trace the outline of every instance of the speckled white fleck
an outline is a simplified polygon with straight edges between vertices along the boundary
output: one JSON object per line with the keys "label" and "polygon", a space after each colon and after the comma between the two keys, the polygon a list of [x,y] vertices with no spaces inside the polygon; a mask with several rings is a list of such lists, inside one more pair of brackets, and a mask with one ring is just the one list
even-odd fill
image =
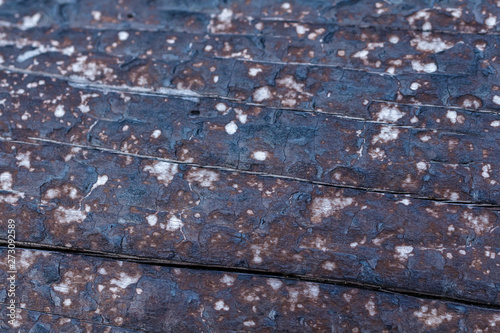
{"label": "speckled white fleck", "polygon": [[232,121],[225,125],[225,130],[227,134],[232,135],[236,133],[238,128],[238,127],[234,121]]}
{"label": "speckled white fleck", "polygon": [[252,158],[259,161],[263,161],[267,159],[268,155],[268,152],[264,151],[256,151],[252,153]]}

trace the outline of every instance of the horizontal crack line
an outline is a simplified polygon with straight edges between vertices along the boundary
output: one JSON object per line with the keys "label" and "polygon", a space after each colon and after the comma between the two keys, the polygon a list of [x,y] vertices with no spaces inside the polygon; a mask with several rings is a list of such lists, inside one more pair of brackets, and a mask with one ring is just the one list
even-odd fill
{"label": "horizontal crack line", "polygon": [[[120,31],[125,30],[129,31],[150,32],[179,33],[191,34],[196,35],[248,37],[264,36],[265,37],[269,36],[283,38],[295,38],[299,39],[295,34],[285,35],[276,35],[271,32],[264,33],[256,29],[254,33],[212,32],[208,30],[208,26],[204,29],[200,29],[196,31],[184,29],[173,29],[169,28],[165,25],[156,24],[146,24],[135,22],[126,22],[125,24],[105,23],[100,27],[84,24],[78,25],[69,23],[67,26],[73,29],[81,29],[93,31]],[[393,26],[373,25],[361,23],[357,25],[353,24],[342,24],[331,22],[317,22],[301,20],[296,20],[279,17],[258,17],[251,20],[254,22],[262,21],[263,22],[276,22],[306,24],[321,27],[326,27],[350,29],[371,29],[377,31],[387,31],[391,32],[398,31],[409,33],[411,32],[424,33],[429,33],[460,36],[462,35],[471,36],[499,36],[500,32],[494,31],[474,32],[440,29],[424,29],[416,27]],[[57,24],[38,26],[32,28],[26,29],[24,25],[6,21],[0,21],[0,27],[14,28],[25,31],[33,29],[52,29],[62,27],[66,27],[66,24]],[[200,12],[192,12],[183,10],[183,12],[208,15],[208,13]],[[234,21],[230,23],[238,23]]]}
{"label": "horizontal crack line", "polygon": [[[407,297],[411,297],[448,302],[458,303],[463,305],[500,310],[500,305],[474,300],[404,289],[366,283],[356,281],[337,279],[313,277],[305,275],[296,274],[238,267],[230,267],[219,265],[185,262],[145,257],[123,254],[73,248],[22,241],[16,241],[16,247],[21,249],[46,251],[51,252],[85,256],[98,258],[125,261],[145,265],[153,265],[167,267],[207,271],[232,273],[252,275],[258,277],[285,279],[299,281],[354,288]],[[7,249],[8,241],[4,239],[0,239],[0,245]]]}
{"label": "horizontal crack line", "polygon": [[[335,118],[352,120],[401,128],[415,129],[425,131],[441,131],[441,129],[433,128],[424,128],[408,125],[403,125],[350,116],[332,112],[326,112],[321,109],[302,109],[283,107],[277,107],[259,103],[247,102],[238,99],[216,95],[202,95],[189,90],[181,90],[170,88],[164,88],[156,89],[125,86],[126,85],[117,86],[100,83],[91,82],[83,78],[74,76],[69,77],[62,75],[4,66],[0,64],[0,71],[10,72],[22,74],[40,76],[54,79],[66,82],[76,89],[87,89],[96,90],[102,92],[113,92],[156,97],[176,97],[189,100],[208,99],[218,99],[241,105],[266,108],[272,110],[280,110],[288,112],[300,112],[327,115]],[[500,114],[500,112],[489,110],[481,110],[469,109],[453,106],[445,106],[425,104],[407,104],[383,100],[372,100],[372,102],[412,106],[426,106],[440,108],[449,108],[477,112]],[[468,134],[457,131],[451,133],[458,134]]]}
{"label": "horizontal crack line", "polygon": [[430,104],[426,104],[422,103],[420,104],[404,103],[392,101],[382,100],[381,100],[376,99],[371,102],[384,103],[407,106],[414,107],[425,107],[442,108],[460,110],[466,111],[474,113],[486,113],[491,114],[500,115],[500,111],[493,110],[487,109],[475,109],[463,107],[455,106],[438,105]]}
{"label": "horizontal crack line", "polygon": [[[187,162],[141,154],[131,153],[113,149],[95,146],[89,146],[35,137],[27,137],[27,139],[39,142],[43,142],[49,144],[60,145],[98,151],[118,155],[128,156],[142,159],[153,160],[199,168],[216,170],[226,172],[245,174],[277,179],[281,179],[289,181],[293,181],[315,185],[329,187],[347,189],[352,189],[369,193],[401,195],[416,200],[423,200],[447,204],[489,208],[500,208],[500,205],[496,205],[477,202],[459,201],[455,201],[444,198],[432,198],[419,196],[409,192],[401,192],[381,189],[347,185],[336,184],[312,180],[290,176],[279,175],[262,172],[250,171],[226,167],[218,166],[204,165],[191,162]],[[11,142],[10,140],[0,137],[0,141]],[[16,141],[22,144],[24,141]]]}
{"label": "horizontal crack line", "polygon": [[373,71],[367,69],[350,67],[345,67],[338,65],[317,63],[295,62],[291,62],[275,60],[259,60],[249,59],[238,57],[214,56],[214,59],[226,60],[231,59],[238,61],[244,62],[248,62],[264,64],[272,64],[286,66],[308,66],[313,67],[332,68],[347,71],[365,73],[381,76],[397,77],[403,75],[421,75],[446,76],[453,77],[470,75],[466,73],[457,73],[453,74],[445,73],[439,73],[413,72],[407,71],[400,73],[394,74],[385,72],[381,72]]}

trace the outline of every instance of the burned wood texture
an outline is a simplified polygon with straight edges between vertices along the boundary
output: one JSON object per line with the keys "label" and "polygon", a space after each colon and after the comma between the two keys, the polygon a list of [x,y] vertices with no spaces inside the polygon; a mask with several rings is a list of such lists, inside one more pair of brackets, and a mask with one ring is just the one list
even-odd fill
{"label": "burned wood texture", "polygon": [[19,240],[60,246],[227,267],[241,267],[330,279],[355,281],[397,289],[409,288],[420,292],[499,304],[499,290],[495,283],[498,270],[495,241],[498,237],[497,211],[490,208],[409,198],[404,195],[375,193],[354,189],[343,189],[284,179],[175,164],[149,157],[139,157],[118,152],[87,149],[50,142],[40,142],[33,145],[14,142],[1,142],[1,152],[5,195],[1,209],[22,215],[23,220],[31,222],[18,233]]}
{"label": "burned wood texture", "polygon": [[[18,332],[195,332],[256,331],[303,332],[496,332],[500,319],[499,248],[500,176],[500,41],[498,1],[411,1],[171,1],[0,1],[0,244],[7,245],[8,218],[17,220],[19,288]],[[0,290],[1,314],[7,313],[7,296]],[[2,316],[0,326],[4,330],[13,329]],[[0,274],[6,275],[5,261],[0,262]]]}
{"label": "burned wood texture", "polygon": [[[41,251],[22,250],[18,253],[22,259],[18,275],[23,284],[19,291],[21,306],[17,314],[25,329],[35,328],[42,332],[60,332],[71,323],[76,326],[93,327],[92,332],[192,332],[263,331],[311,332],[342,331],[369,331],[375,326],[386,332],[401,331],[432,332],[453,331],[490,330],[499,324],[498,312],[453,303],[324,284],[243,274],[172,268]],[[2,284],[6,277],[2,272]],[[119,329],[120,325],[129,329]]]}

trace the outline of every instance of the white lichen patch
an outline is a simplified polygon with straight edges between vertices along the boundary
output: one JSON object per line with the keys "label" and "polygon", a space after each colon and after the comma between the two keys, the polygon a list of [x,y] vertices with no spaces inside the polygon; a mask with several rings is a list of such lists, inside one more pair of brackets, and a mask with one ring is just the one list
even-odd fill
{"label": "white lichen patch", "polygon": [[426,171],[428,167],[428,163],[421,161],[416,164],[418,170],[421,171]]}
{"label": "white lichen patch", "polygon": [[37,26],[39,22],[42,17],[40,13],[36,13],[32,16],[27,16],[23,17],[22,21],[22,25],[20,27],[21,30],[25,30],[33,28]]}
{"label": "white lichen patch", "polygon": [[453,47],[455,44],[451,42],[447,41],[443,41],[440,37],[432,37],[430,33],[425,33],[425,32],[411,40],[410,45],[419,51],[423,52],[438,53]]}
{"label": "white lichen patch", "polygon": [[149,214],[146,218],[147,221],[150,226],[153,226],[157,224],[158,220],[157,216],[154,214],[150,215]]}
{"label": "white lichen patch", "polygon": [[409,256],[413,256],[413,254],[411,254],[413,251],[413,247],[411,246],[396,246],[395,249],[395,253],[394,257],[400,261],[402,261],[403,262],[408,260]]}
{"label": "white lichen patch", "polygon": [[410,89],[414,91],[418,90],[421,86],[421,84],[417,82],[412,82],[410,86]]}
{"label": "white lichen patch", "polygon": [[457,121],[457,112],[453,110],[448,110],[446,114],[447,119],[449,119],[451,123],[455,124]]}
{"label": "white lichen patch", "polygon": [[208,31],[212,33],[223,32],[227,30],[232,27],[231,20],[233,16],[233,12],[232,10],[228,8],[224,8],[218,15],[213,15],[209,25],[208,26]]}
{"label": "white lichen patch", "polygon": [[167,187],[171,183],[174,177],[178,172],[178,165],[173,163],[163,162],[157,162],[153,164],[145,166],[143,170],[157,178],[158,181]]}
{"label": "white lichen patch", "polygon": [[57,223],[65,224],[68,223],[75,223],[73,222],[79,223],[83,222],[87,216],[87,212],[82,210],[67,208],[60,206],[55,211],[54,216],[56,220]]}
{"label": "white lichen patch", "polygon": [[115,285],[123,289],[127,288],[129,285],[137,283],[139,280],[140,276],[130,276],[123,272],[122,271],[119,275],[119,279],[114,278],[110,280],[110,283]]}
{"label": "white lichen patch", "polygon": [[374,317],[377,313],[376,309],[375,304],[372,298],[370,298],[370,300],[365,304],[365,308],[368,312],[370,316]]}
{"label": "white lichen patch", "polygon": [[349,197],[342,197],[338,192],[336,196],[332,198],[326,197],[315,197],[311,205],[311,215],[312,213],[311,221],[314,223],[320,223],[325,217],[329,217],[354,203],[354,199]]}
{"label": "white lichen patch", "polygon": [[500,127],[500,121],[493,121],[490,123],[490,127],[491,126],[495,128]]}
{"label": "white lichen patch", "polygon": [[494,95],[492,98],[493,103],[497,104],[495,105],[500,105],[500,96],[498,95]]}
{"label": "white lichen patch", "polygon": [[489,178],[490,178],[491,166],[490,164],[486,164],[482,166],[482,177],[486,179]]}
{"label": "white lichen patch", "polygon": [[492,221],[490,221],[490,218],[487,213],[482,214],[480,215],[476,215],[471,212],[464,212],[463,216],[465,219],[465,224],[469,227],[474,230],[474,232],[478,235],[482,235],[492,229]]}
{"label": "white lichen patch", "polygon": [[264,151],[254,151],[251,156],[254,160],[261,161],[265,161],[268,157],[268,152]]}
{"label": "white lichen patch", "polygon": [[58,105],[55,109],[54,113],[55,117],[63,117],[65,114],[65,110],[63,105]]}
{"label": "white lichen patch", "polygon": [[156,130],[153,131],[151,135],[152,138],[157,139],[161,136],[161,130],[156,129]]}
{"label": "white lichen patch", "polygon": [[271,278],[267,280],[267,284],[274,290],[279,290],[282,286],[283,284],[281,280],[275,278]]}
{"label": "white lichen patch", "polygon": [[259,87],[258,90],[257,88],[253,94],[253,100],[256,102],[261,102],[268,99],[272,98],[272,94],[269,88],[270,87],[265,86],[263,87]]}
{"label": "white lichen patch", "polygon": [[226,303],[222,300],[218,300],[214,305],[214,309],[217,311],[221,311],[222,310],[227,311],[229,310],[229,306],[225,304]]}
{"label": "white lichen patch", "polygon": [[419,311],[415,311],[414,314],[417,317],[422,321],[428,326],[432,327],[436,327],[443,323],[446,319],[446,321],[450,321],[455,317],[451,314],[447,313],[438,313],[438,309],[434,309],[430,310],[427,306],[422,306]]}
{"label": "white lichen patch", "polygon": [[374,136],[372,140],[372,144],[375,144],[379,142],[384,143],[395,140],[398,138],[400,132],[398,128],[394,127],[386,126],[381,127],[381,131],[378,135]]}
{"label": "white lichen patch", "polygon": [[16,156],[17,164],[20,168],[22,167],[26,168],[30,171],[34,171],[33,167],[32,169],[31,167],[31,163],[30,159],[31,153],[32,152],[28,151],[23,153],[19,152]]}
{"label": "white lichen patch", "polygon": [[219,180],[219,174],[211,170],[209,170],[201,168],[194,168],[188,172],[185,177],[186,179],[190,184],[195,183],[203,187],[207,187],[209,188],[213,186],[213,183]]}
{"label": "white lichen patch", "polygon": [[262,68],[255,67],[251,67],[253,68],[250,68],[248,74],[250,75],[248,76],[254,77],[258,75],[258,74],[262,72]]}
{"label": "white lichen patch", "polygon": [[118,33],[118,37],[120,41],[126,41],[129,37],[129,33],[125,31],[121,31]]}
{"label": "white lichen patch", "polygon": [[377,148],[371,149],[368,152],[369,156],[373,159],[384,160],[386,156],[386,154],[384,150],[378,147]]}
{"label": "white lichen patch", "polygon": [[436,64],[432,62],[428,63],[421,63],[423,62],[417,60],[413,60],[411,63],[412,65],[412,69],[416,71],[417,72],[432,73],[437,71],[437,66]]}
{"label": "white lichen patch", "polygon": [[184,224],[181,219],[174,215],[171,215],[168,219],[166,227],[166,230],[172,232],[178,230],[182,228]]}
{"label": "white lichen patch", "polygon": [[236,279],[234,276],[226,274],[224,274],[222,278],[219,280],[223,283],[229,286],[232,286],[234,283]]}
{"label": "white lichen patch", "polygon": [[225,125],[225,130],[227,134],[232,135],[236,133],[238,128],[238,127],[234,121],[232,121]]}
{"label": "white lichen patch", "polygon": [[380,110],[375,116],[375,120],[379,121],[396,122],[404,116],[404,112],[403,114],[396,105],[383,105]]}

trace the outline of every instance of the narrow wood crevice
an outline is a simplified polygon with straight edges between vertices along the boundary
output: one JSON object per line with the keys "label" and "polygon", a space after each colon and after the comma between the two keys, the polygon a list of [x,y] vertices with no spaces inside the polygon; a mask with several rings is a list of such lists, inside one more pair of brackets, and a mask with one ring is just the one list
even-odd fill
{"label": "narrow wood crevice", "polygon": [[[500,304],[495,304],[460,298],[421,292],[417,291],[391,287],[380,285],[369,284],[356,281],[336,279],[328,279],[302,275],[237,267],[231,267],[198,263],[192,263],[136,256],[105,252],[82,249],[70,248],[59,246],[28,242],[16,241],[16,249],[35,250],[51,252],[62,254],[86,256],[104,259],[116,260],[145,265],[152,265],[173,268],[243,274],[260,277],[293,280],[304,282],[341,286],[366,290],[395,295],[447,302],[452,302],[466,306],[470,306],[487,309],[500,310]],[[0,248],[6,248],[7,240],[0,238]]]}

